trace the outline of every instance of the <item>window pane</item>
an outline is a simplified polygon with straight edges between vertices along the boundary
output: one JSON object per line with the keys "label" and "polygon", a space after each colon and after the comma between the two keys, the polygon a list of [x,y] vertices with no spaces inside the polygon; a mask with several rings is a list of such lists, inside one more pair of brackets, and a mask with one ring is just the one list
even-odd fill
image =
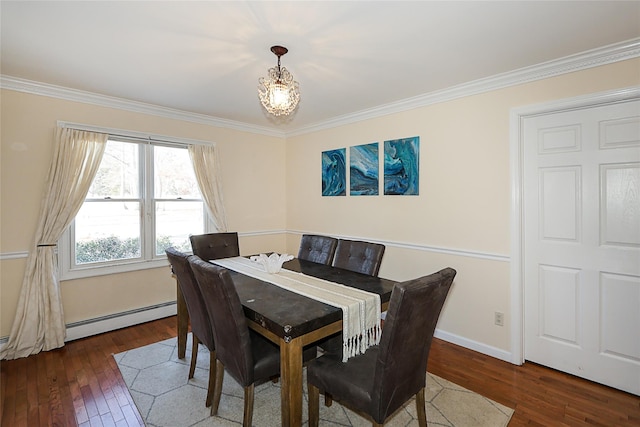
{"label": "window pane", "polygon": [[139,148],[138,144],[127,143],[109,140],[99,169],[86,198],[103,198],[107,197],[116,198],[139,198]]}
{"label": "window pane", "polygon": [[200,234],[204,233],[204,221],[203,202],[174,201],[176,202],[156,202],[156,255],[160,255],[164,254],[165,249],[172,246],[181,251],[190,253],[191,249],[189,238],[189,234]]}
{"label": "window pane", "polygon": [[185,198],[192,198],[200,199],[201,197],[189,155],[188,150],[183,148],[177,148],[158,146],[154,146],[154,174],[155,198],[163,199],[180,197]]}
{"label": "window pane", "polygon": [[75,260],[77,265],[123,259],[133,259],[141,257],[140,229],[140,203],[134,202],[97,201],[99,202],[85,202],[75,219],[75,249],[76,255]]}

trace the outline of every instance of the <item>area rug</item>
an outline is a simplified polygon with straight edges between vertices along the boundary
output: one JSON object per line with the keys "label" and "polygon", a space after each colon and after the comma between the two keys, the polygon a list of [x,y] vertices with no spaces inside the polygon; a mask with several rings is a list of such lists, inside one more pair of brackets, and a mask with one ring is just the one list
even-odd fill
{"label": "area rug", "polygon": [[[223,391],[217,416],[210,416],[209,408],[205,408],[209,363],[208,351],[201,345],[194,378],[188,380],[191,343],[191,333],[189,335],[185,360],[177,358],[177,338],[170,339],[114,355],[116,361],[133,399],[147,427],[180,427],[237,426],[242,424],[243,404],[243,388],[228,375],[224,376]],[[426,409],[429,426],[466,427],[502,427],[507,425],[513,413],[511,409],[448,381],[428,373],[426,385]],[[253,425],[257,427],[280,427],[280,383],[267,382],[255,388]],[[320,409],[320,426],[371,426],[370,422],[336,402],[330,407],[326,407],[321,396]],[[415,403],[412,399],[388,420],[385,426],[394,427],[418,426]],[[308,425],[306,383],[305,385],[303,407],[303,425]]]}

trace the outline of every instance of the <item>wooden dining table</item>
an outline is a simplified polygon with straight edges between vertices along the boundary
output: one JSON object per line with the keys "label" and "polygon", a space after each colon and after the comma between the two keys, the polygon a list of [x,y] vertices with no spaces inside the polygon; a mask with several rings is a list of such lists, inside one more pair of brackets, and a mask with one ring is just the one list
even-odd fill
{"label": "wooden dining table", "polygon": [[[242,304],[250,328],[269,339],[280,347],[281,373],[281,406],[282,426],[300,426],[302,422],[303,380],[303,348],[342,330],[342,310],[338,308],[295,293],[270,283],[233,271],[229,270]],[[283,264],[285,269],[363,290],[380,295],[382,310],[386,310],[395,282],[387,279],[370,276],[334,267],[295,258]],[[189,315],[178,285],[177,298],[178,345],[178,354],[181,359],[185,357]]]}

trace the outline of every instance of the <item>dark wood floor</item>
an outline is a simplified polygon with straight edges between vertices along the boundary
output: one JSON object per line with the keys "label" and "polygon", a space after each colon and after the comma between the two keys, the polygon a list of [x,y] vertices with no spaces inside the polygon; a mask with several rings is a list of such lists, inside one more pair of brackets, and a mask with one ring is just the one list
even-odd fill
{"label": "dark wood floor", "polygon": [[[113,354],[176,336],[176,318],[171,317],[68,343],[64,348],[17,360],[1,362],[1,426],[144,426],[113,359]],[[515,409],[515,413],[508,426],[640,426],[640,397],[625,393],[530,363],[517,366],[436,339],[432,346],[428,371]]]}

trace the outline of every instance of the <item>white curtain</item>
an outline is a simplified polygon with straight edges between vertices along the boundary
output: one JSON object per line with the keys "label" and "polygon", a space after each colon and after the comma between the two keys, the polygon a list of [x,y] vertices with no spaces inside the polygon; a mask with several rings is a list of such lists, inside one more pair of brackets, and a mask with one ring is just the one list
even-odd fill
{"label": "white curtain", "polygon": [[2,359],[14,359],[63,346],[66,334],[55,252],[56,242],[74,218],[81,207],[100,164],[106,145],[108,135],[65,128],[56,128],[54,153],[48,174],[45,190],[41,205],[41,211],[33,245],[29,253],[16,313],[7,344],[0,355]]}
{"label": "white curtain", "polygon": [[228,231],[223,203],[222,190],[218,157],[217,151],[215,146],[205,145],[190,145],[188,149],[195,173],[197,182],[208,210],[213,219],[218,232],[224,232]]}

